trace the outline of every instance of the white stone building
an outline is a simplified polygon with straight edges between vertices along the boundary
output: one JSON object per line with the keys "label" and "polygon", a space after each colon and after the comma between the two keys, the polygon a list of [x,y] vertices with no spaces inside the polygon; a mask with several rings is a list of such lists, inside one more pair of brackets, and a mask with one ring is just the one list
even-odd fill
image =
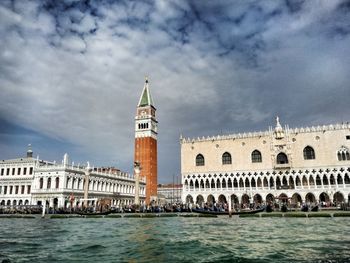
{"label": "white stone building", "polygon": [[233,206],[242,206],[242,204],[270,202],[276,200],[288,200],[290,204],[296,206],[304,202],[309,203],[348,203],[350,196],[350,123],[342,124],[291,129],[286,125],[283,129],[276,117],[276,127],[263,132],[245,133],[193,139],[180,138],[181,148],[181,169],[183,189],[182,200],[186,202],[203,203],[226,202]]}
{"label": "white stone building", "polygon": [[[2,160],[0,163],[0,205],[12,206],[25,205],[46,205],[53,208],[67,208],[71,206],[78,207],[83,204],[84,192],[84,182],[87,169],[81,166],[75,166],[68,161],[68,155],[65,155],[61,164],[58,164],[32,158],[32,150],[29,150],[26,158],[20,158],[9,160]],[[93,168],[89,174],[89,185],[88,190],[89,205],[95,205],[97,200],[104,198],[109,198],[114,206],[122,206],[134,203],[135,197],[135,178],[128,174],[115,169],[111,169]],[[140,191],[140,200],[143,204],[145,197],[145,181],[140,179],[139,187]]]}
{"label": "white stone building", "polygon": [[157,192],[158,194],[158,199],[160,203],[165,204],[172,204],[181,202],[182,192],[182,185],[180,184],[158,184]]}

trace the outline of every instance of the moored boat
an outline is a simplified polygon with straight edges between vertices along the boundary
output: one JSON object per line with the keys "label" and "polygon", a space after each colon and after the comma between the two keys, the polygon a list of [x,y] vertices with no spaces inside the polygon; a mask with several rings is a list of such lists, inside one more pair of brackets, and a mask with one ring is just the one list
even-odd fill
{"label": "moored boat", "polygon": [[97,215],[95,216],[102,215],[107,215],[113,212],[111,211],[113,210],[107,210],[109,211],[99,212],[94,212],[84,211],[80,211],[78,212],[77,210],[76,214],[86,216],[95,215],[93,216]]}
{"label": "moored boat", "polygon": [[241,211],[232,211],[231,213],[228,211],[218,211],[202,209],[192,209],[192,213],[193,212],[204,214],[222,215],[236,215],[249,214],[253,214],[257,213],[262,212],[265,210],[265,207],[262,208],[253,210]]}

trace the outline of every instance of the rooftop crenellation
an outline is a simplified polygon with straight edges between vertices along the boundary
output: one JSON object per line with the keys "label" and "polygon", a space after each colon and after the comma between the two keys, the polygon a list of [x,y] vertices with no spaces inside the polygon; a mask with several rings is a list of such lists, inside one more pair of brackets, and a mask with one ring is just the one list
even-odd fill
{"label": "rooftop crenellation", "polygon": [[[205,136],[194,138],[189,138],[180,137],[180,143],[190,143],[207,141],[228,140],[235,139],[252,138],[257,137],[270,136],[273,131],[273,127],[269,127],[269,130],[265,131],[252,132],[248,132],[233,134],[223,135],[211,136],[203,137]],[[318,132],[322,132],[334,130],[350,129],[350,122],[340,123],[336,124],[312,126],[308,127],[293,128],[289,128],[289,126],[285,124],[284,130],[291,134],[305,133]]]}

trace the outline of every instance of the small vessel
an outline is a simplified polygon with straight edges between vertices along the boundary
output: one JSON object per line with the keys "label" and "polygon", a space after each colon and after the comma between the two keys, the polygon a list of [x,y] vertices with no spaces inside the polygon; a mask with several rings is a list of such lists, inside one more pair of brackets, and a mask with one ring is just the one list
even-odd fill
{"label": "small vessel", "polygon": [[262,212],[265,210],[265,207],[257,209],[254,210],[240,211],[232,211],[231,213],[228,211],[218,211],[202,209],[192,209],[192,213],[193,212],[204,214],[221,215],[236,215],[249,214],[253,214],[257,213]]}
{"label": "small vessel", "polygon": [[86,216],[95,215],[99,216],[97,215],[107,215],[113,212],[111,211],[113,210],[110,210],[102,212],[98,212],[82,211],[77,211],[76,214]]}

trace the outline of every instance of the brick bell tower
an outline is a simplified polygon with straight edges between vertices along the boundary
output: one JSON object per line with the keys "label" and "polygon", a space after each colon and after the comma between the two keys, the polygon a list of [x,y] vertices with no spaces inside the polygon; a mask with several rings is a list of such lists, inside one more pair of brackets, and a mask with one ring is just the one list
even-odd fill
{"label": "brick bell tower", "polygon": [[149,82],[146,77],[143,90],[137,107],[137,111],[135,119],[135,145],[134,158],[135,162],[139,162],[141,167],[140,176],[146,178],[146,204],[148,204],[152,201],[157,199],[157,122],[155,115],[156,109],[154,106],[149,87]]}

